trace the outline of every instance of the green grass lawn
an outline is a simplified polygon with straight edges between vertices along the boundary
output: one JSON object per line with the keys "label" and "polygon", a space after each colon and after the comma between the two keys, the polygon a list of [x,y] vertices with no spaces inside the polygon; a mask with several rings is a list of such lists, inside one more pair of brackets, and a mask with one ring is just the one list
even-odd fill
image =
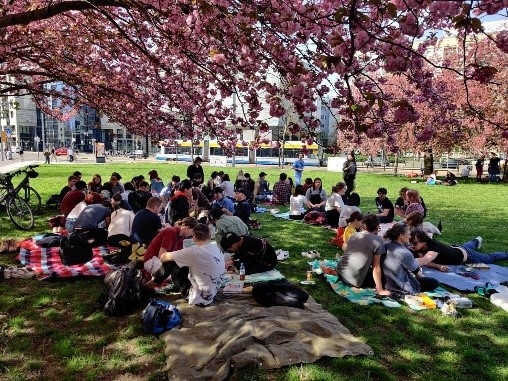
{"label": "green grass lawn", "polygon": [[[0,380],[91,380],[140,379],[165,380],[162,341],[142,333],[139,312],[123,318],[107,317],[96,310],[96,301],[104,286],[101,279],[80,279],[71,281],[8,280],[0,283]],[[470,296],[476,307],[462,312],[462,317],[457,319],[441,316],[440,310],[416,312],[405,306],[395,309],[378,306],[358,306],[335,294],[321,281],[307,289],[314,298],[333,314],[355,335],[372,347],[375,354],[371,357],[348,357],[340,359],[324,359],[312,364],[293,366],[275,371],[253,370],[238,370],[232,380],[508,380],[508,314],[479,296]],[[357,189],[362,199],[361,211],[373,211],[377,187],[388,188],[388,196],[394,202],[401,186],[410,186],[420,190],[429,208],[428,221],[437,224],[440,219],[443,225],[442,242],[461,243],[480,234],[485,238],[482,252],[499,251],[508,249],[507,223],[508,205],[505,201],[506,185],[477,184],[473,180],[463,181],[456,187],[426,186],[423,181],[413,185],[406,178],[387,175],[359,173]],[[325,229],[277,219],[266,213],[255,215],[264,227],[255,234],[268,238],[275,248],[282,248],[290,252],[290,259],[277,267],[292,281],[304,280],[308,265],[300,253],[312,249],[320,251],[323,257],[334,258],[338,250],[326,242],[335,233]],[[31,183],[46,201],[51,194],[58,193],[71,172],[78,169],[84,174],[83,179],[88,182],[94,173],[99,172],[105,180],[115,170],[126,180],[155,168],[166,182],[174,174],[184,175],[186,165],[124,163],[100,165],[53,165],[40,167],[40,176]],[[233,179],[241,168],[255,179],[261,170],[267,172],[271,185],[277,180],[280,169],[229,167],[224,169]],[[15,230],[4,210],[0,210],[0,236],[20,238],[27,236],[26,232]],[[328,193],[333,184],[341,180],[341,174],[309,169],[304,172],[304,177],[321,177]],[[37,219],[34,233],[48,230],[47,219],[56,211],[44,211]],[[0,254],[0,264],[15,264],[14,255]],[[205,166],[205,174],[209,175],[212,169]]]}

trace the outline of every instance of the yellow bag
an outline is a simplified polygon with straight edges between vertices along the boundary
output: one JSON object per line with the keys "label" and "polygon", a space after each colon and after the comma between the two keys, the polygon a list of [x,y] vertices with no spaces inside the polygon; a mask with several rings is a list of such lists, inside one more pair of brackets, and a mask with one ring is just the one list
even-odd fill
{"label": "yellow bag", "polygon": [[138,243],[132,243],[132,249],[131,254],[129,258],[129,260],[134,261],[143,261],[145,252],[146,252],[146,247],[144,244]]}

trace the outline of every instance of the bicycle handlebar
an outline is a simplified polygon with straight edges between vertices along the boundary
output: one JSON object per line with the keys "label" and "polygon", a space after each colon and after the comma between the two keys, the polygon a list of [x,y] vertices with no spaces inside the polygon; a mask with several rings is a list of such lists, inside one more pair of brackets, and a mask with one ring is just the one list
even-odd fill
{"label": "bicycle handlebar", "polygon": [[22,173],[27,173],[31,171],[34,171],[34,168],[36,168],[40,166],[36,164],[37,165],[28,165],[26,168],[17,170],[18,171],[8,173],[0,174],[3,178],[11,178],[15,176],[19,175]]}

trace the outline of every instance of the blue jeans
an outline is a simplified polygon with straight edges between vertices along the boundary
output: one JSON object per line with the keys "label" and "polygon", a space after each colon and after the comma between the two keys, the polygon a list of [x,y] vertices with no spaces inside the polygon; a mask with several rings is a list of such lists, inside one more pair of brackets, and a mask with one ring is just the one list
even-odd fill
{"label": "blue jeans", "polygon": [[302,182],[302,172],[298,171],[294,171],[295,183],[295,185],[300,185]]}
{"label": "blue jeans", "polygon": [[467,255],[466,263],[482,263],[489,264],[493,263],[497,261],[506,260],[508,259],[508,252],[495,252],[488,254],[481,253],[476,251],[478,247],[478,241],[475,238],[459,246],[466,251]]}

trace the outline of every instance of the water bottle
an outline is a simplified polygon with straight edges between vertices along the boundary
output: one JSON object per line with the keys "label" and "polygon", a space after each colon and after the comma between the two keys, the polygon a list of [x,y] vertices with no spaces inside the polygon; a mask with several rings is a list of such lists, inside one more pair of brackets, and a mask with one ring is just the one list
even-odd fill
{"label": "water bottle", "polygon": [[460,297],[456,298],[450,298],[451,302],[453,302],[456,306],[456,308],[472,308],[472,302],[470,299],[463,297]]}
{"label": "water bottle", "polygon": [[244,281],[245,279],[245,268],[243,263],[240,264],[239,273],[239,277],[240,281]]}

